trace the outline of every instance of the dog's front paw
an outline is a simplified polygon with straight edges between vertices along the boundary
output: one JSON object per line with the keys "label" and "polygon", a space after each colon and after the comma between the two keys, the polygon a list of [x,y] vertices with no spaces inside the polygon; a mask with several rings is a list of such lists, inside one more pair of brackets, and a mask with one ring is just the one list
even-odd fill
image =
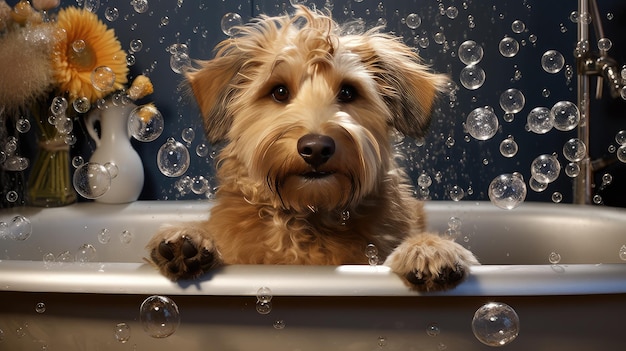
{"label": "dog's front paw", "polygon": [[150,253],[150,260],[152,264],[156,266],[163,275],[174,281],[181,279],[194,279],[221,263],[221,259],[218,252],[212,242],[205,233],[196,228],[172,227],[166,227],[156,234],[148,244],[147,248]]}
{"label": "dog's front paw", "polygon": [[469,271],[469,266],[480,264],[471,252],[455,242],[438,236],[434,234],[419,234],[407,239],[395,249],[385,262],[394,272],[398,274],[409,287],[415,290],[424,291],[445,290],[455,287],[465,278]]}

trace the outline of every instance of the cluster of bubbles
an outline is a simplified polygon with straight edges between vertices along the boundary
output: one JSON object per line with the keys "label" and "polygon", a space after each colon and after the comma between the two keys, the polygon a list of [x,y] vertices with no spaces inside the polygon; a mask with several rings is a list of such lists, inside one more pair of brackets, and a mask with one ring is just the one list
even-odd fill
{"label": "cluster of bubbles", "polygon": [[379,264],[378,248],[373,244],[371,243],[366,246],[365,252],[365,256],[367,257],[370,266],[375,266]]}
{"label": "cluster of bubbles", "polygon": [[[11,171],[22,171],[28,168],[30,163],[28,159],[17,154],[18,146],[18,139],[11,135],[0,149],[0,165],[4,170]],[[30,128],[30,122],[24,118],[20,118],[16,123],[16,129],[22,133],[26,133]],[[7,200],[11,202],[12,195],[10,198],[7,193]]]}
{"label": "cluster of bubbles", "polygon": [[0,239],[10,239],[18,241],[25,241],[31,236],[32,232],[32,224],[29,218],[22,215],[16,215],[8,222],[0,221]]}
{"label": "cluster of bubbles", "polygon": [[478,340],[487,346],[498,347],[504,346],[510,343],[518,336],[520,328],[520,321],[518,315],[512,307],[504,303],[498,302],[490,302],[480,307],[474,314],[471,325],[473,333]]}
{"label": "cluster of bubbles", "polygon": [[626,163],[626,130],[620,130],[615,136],[615,140],[619,146],[616,151],[616,155],[619,161],[623,163]]}
{"label": "cluster of bubbles", "polygon": [[139,314],[141,325],[145,332],[152,337],[157,338],[165,338],[175,333],[180,324],[180,315],[178,306],[173,300],[165,296],[152,295],[144,300],[140,307]]}
{"label": "cluster of bubbles", "polygon": [[169,45],[168,50],[170,54],[170,67],[176,74],[181,74],[187,71],[191,66],[191,59],[189,55],[189,49],[187,44],[181,43]]}

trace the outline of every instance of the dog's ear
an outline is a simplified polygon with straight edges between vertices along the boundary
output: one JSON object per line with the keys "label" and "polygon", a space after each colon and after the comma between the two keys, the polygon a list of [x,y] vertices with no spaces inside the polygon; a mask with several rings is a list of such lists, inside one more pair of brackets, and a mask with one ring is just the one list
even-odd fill
{"label": "dog's ear", "polygon": [[236,85],[237,75],[241,68],[244,61],[243,57],[232,50],[220,50],[214,59],[206,61],[196,61],[198,67],[187,71],[185,75],[197,102],[204,120],[205,130],[208,139],[211,143],[215,143],[225,140],[231,126],[233,117],[228,105],[236,91]]}
{"label": "dog's ear", "polygon": [[444,75],[431,72],[427,66],[423,64],[417,54],[402,42],[399,38],[380,33],[371,33],[365,36],[366,43],[360,49],[369,51],[362,58],[377,80],[382,95],[392,114],[390,124],[403,134],[415,138],[422,138],[430,124],[432,106],[437,96],[445,87],[449,79]]}

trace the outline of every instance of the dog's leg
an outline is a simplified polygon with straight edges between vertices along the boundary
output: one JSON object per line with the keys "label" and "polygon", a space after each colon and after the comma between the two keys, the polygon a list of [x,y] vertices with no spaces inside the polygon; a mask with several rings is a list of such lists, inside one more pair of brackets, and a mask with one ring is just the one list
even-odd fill
{"label": "dog's leg", "polygon": [[167,226],[162,228],[150,241],[147,246],[148,252],[150,252],[150,263],[156,266],[163,275],[174,281],[181,279],[191,279],[196,278],[212,268],[221,264],[222,260],[209,234],[203,229],[202,225],[187,225],[183,226]]}
{"label": "dog's leg", "polygon": [[469,266],[480,264],[471,252],[455,242],[430,233],[422,233],[410,236],[401,243],[386,259],[385,264],[401,277],[410,288],[420,291],[444,290],[454,287],[462,281],[469,271]]}

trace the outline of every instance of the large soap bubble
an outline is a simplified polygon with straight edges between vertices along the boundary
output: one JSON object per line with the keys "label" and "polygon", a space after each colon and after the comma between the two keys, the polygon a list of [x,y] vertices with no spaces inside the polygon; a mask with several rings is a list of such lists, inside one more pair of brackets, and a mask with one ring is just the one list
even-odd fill
{"label": "large soap bubble", "polygon": [[554,74],[559,72],[564,66],[565,62],[563,55],[559,52],[555,50],[548,50],[542,55],[541,62],[542,67],[546,72]]}
{"label": "large soap bubble", "polygon": [[507,57],[514,57],[519,51],[519,43],[513,38],[509,37],[505,37],[500,41],[499,46],[499,50],[502,56]]}
{"label": "large soap bubble", "polygon": [[186,172],[190,163],[190,156],[186,147],[181,143],[170,137],[160,148],[157,155],[157,164],[160,171],[165,175],[169,177],[176,177],[180,176]]}
{"label": "large soap bubble", "polygon": [[518,315],[512,307],[504,303],[492,302],[484,305],[475,312],[472,322],[472,330],[476,338],[485,345],[498,347],[506,345],[513,341],[519,335],[520,325],[520,321]]}
{"label": "large soap bubble", "polygon": [[460,81],[462,85],[466,88],[470,90],[475,90],[481,87],[484,83],[486,76],[484,70],[478,66],[474,65],[469,65],[462,69],[460,73]]}
{"label": "large soap bubble", "polygon": [[561,168],[560,164],[556,156],[552,155],[545,154],[541,155],[534,159],[531,165],[531,173],[533,178],[539,182],[544,183],[550,183],[554,181],[558,178]]}
{"label": "large soap bubble", "polygon": [[161,135],[164,128],[164,120],[162,115],[156,107],[152,104],[148,104],[136,107],[130,114],[128,122],[128,127],[133,137],[138,140],[144,142],[149,142],[155,140]]}
{"label": "large soap bubble", "polygon": [[241,16],[237,13],[226,13],[221,20],[221,29],[225,35],[232,36],[237,34],[236,26],[241,26],[243,22]]}
{"label": "large soap bubble", "polygon": [[550,111],[553,116],[554,124],[554,128],[561,131],[569,131],[575,128],[578,124],[580,120],[580,113],[578,107],[574,103],[567,101],[560,101],[555,104]]}
{"label": "large soap bubble", "polygon": [[586,155],[586,146],[583,141],[578,138],[572,138],[565,143],[563,147],[563,154],[566,159],[572,162],[577,162],[582,160]]}
{"label": "large soap bubble", "polygon": [[517,173],[511,174],[503,174],[493,179],[489,186],[488,194],[491,202],[496,206],[503,209],[511,210],[519,206],[525,199],[527,193],[527,189],[521,174]]}
{"label": "large soap bubble", "polygon": [[554,118],[549,109],[545,107],[537,107],[530,111],[527,117],[527,128],[531,131],[538,134],[544,134],[551,130],[554,125]]}
{"label": "large soap bubble", "polygon": [[106,167],[100,164],[92,162],[88,162],[77,168],[73,176],[73,183],[74,187],[79,194],[85,198],[90,199],[95,199],[101,197],[110,189],[111,183],[111,177]]}
{"label": "large soap bubble", "polygon": [[466,121],[466,128],[469,134],[476,139],[481,140],[487,140],[493,137],[497,132],[499,125],[498,118],[490,107],[481,107],[475,109],[468,114]]}
{"label": "large soap bubble", "polygon": [[175,333],[180,323],[180,315],[178,307],[174,301],[167,297],[154,295],[149,297],[144,300],[140,307],[140,320],[144,331],[154,338],[165,338]]}
{"label": "large soap bubble", "polygon": [[461,62],[467,65],[474,65],[480,62],[483,56],[483,48],[473,40],[467,40],[460,45],[458,51],[458,56]]}
{"label": "large soap bubble", "polygon": [[499,100],[501,108],[507,113],[517,113],[521,111],[524,107],[525,103],[525,98],[522,92],[517,89],[512,88],[507,90],[500,95],[500,100]]}

